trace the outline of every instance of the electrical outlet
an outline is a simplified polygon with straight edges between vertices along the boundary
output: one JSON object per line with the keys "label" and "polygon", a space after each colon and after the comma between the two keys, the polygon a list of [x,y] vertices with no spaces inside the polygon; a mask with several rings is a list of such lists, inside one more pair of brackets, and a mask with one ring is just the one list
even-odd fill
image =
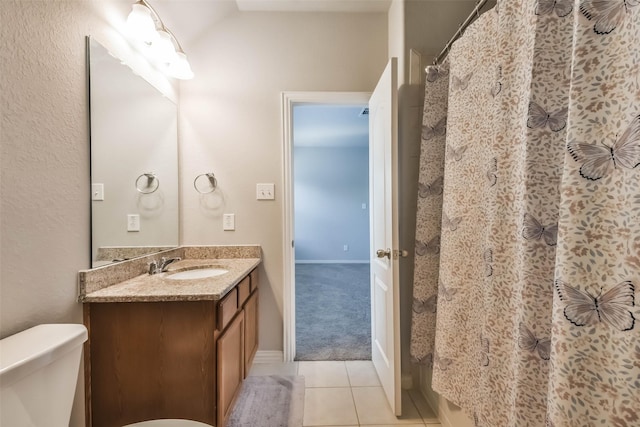
{"label": "electrical outlet", "polygon": [[275,200],[275,185],[272,183],[260,183],[256,185],[256,196],[257,200]]}
{"label": "electrical outlet", "polygon": [[346,243],[343,247],[343,251],[348,251],[349,249],[349,247]]}
{"label": "electrical outlet", "polygon": [[140,230],[140,216],[137,214],[131,214],[127,215],[127,231],[132,232],[139,232]]}
{"label": "electrical outlet", "polygon": [[231,231],[235,230],[235,214],[223,214],[223,230],[226,231]]}

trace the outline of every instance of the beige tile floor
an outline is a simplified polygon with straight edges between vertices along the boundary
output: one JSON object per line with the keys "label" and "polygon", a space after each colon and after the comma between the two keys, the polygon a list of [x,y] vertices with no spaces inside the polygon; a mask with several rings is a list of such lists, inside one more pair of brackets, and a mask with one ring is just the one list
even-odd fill
{"label": "beige tile floor", "polygon": [[437,418],[418,392],[403,390],[402,398],[403,416],[396,418],[392,413],[376,374],[371,361],[325,361],[319,362],[266,363],[253,365],[250,375],[301,375],[305,377],[305,393],[303,425],[319,427],[335,426],[350,427],[375,425],[379,427],[388,427],[400,425],[404,427],[441,427]]}

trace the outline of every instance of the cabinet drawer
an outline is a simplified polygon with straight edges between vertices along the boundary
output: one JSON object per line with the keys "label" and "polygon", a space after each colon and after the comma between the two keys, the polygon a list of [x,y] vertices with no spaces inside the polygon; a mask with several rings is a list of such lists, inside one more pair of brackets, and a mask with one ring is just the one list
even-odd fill
{"label": "cabinet drawer", "polygon": [[238,292],[238,307],[242,307],[248,298],[251,292],[250,285],[250,276],[246,276],[237,286]]}
{"label": "cabinet drawer", "polygon": [[219,303],[218,308],[218,329],[223,330],[226,326],[233,318],[238,309],[238,295],[237,288],[233,288]]}
{"label": "cabinet drawer", "polygon": [[250,274],[250,291],[252,292],[256,289],[258,288],[258,268],[255,268]]}

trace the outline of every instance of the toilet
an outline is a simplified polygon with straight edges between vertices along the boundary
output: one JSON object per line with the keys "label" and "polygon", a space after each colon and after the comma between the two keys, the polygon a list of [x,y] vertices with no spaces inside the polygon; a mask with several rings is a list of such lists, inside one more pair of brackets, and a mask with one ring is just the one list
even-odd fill
{"label": "toilet", "polygon": [[160,420],[152,420],[140,422],[128,425],[123,427],[211,427],[210,425],[199,422],[189,420],[175,419],[164,419]]}
{"label": "toilet", "polygon": [[[42,324],[10,336],[0,340],[0,426],[23,427],[47,427],[68,426],[77,382],[83,345],[88,336],[86,326],[79,324]],[[211,427],[207,424],[189,420],[166,419],[146,421],[132,424],[125,427]]]}
{"label": "toilet", "polygon": [[78,377],[83,344],[87,339],[87,329],[81,324],[43,324],[31,328],[0,340],[0,426],[36,427],[45,426],[68,426]]}

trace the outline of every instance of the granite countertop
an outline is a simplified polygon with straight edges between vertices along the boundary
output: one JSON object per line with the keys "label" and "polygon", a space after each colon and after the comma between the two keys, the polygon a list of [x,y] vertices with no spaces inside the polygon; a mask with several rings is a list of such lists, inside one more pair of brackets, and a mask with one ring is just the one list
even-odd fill
{"label": "granite countertop", "polygon": [[[178,301],[219,300],[234,287],[261,262],[261,258],[227,258],[201,259],[186,259],[172,263],[167,267],[167,272],[150,275],[146,273],[86,294],[82,298],[82,302],[88,303],[109,302],[143,302]],[[219,276],[197,279],[175,280],[166,278],[172,273],[195,268],[204,268],[210,266],[227,269],[228,273]]]}

